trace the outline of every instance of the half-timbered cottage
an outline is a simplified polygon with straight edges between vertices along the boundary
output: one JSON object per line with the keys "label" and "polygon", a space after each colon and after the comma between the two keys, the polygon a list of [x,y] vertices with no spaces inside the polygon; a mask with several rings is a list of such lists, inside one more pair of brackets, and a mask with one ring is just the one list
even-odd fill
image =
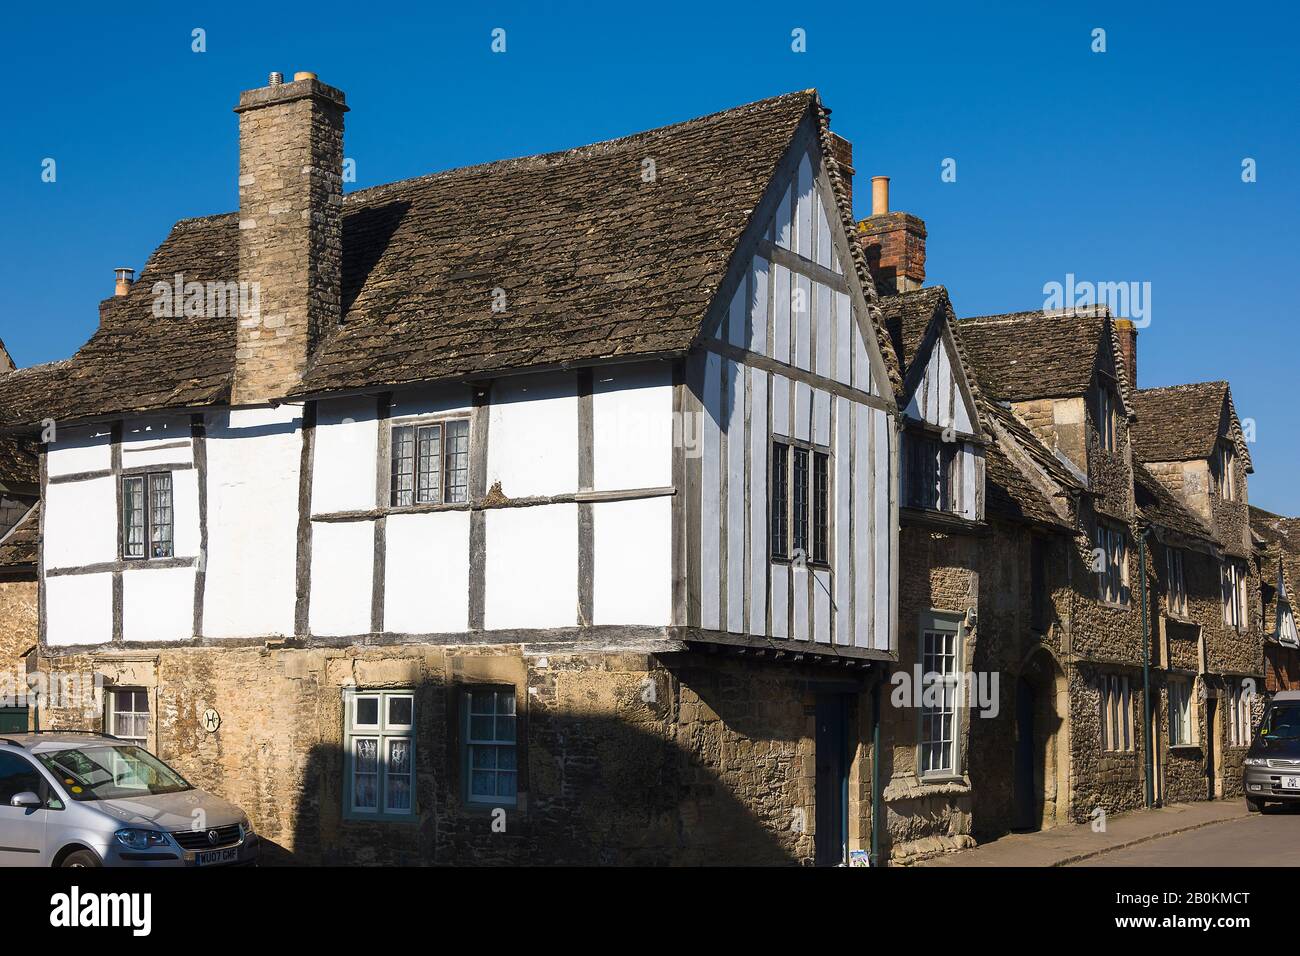
{"label": "half-timbered cottage", "polygon": [[[344,94],[306,73],[240,96],[239,211],[178,222],[133,283],[124,274],[92,337],[70,360],[0,380],[0,424],[13,435],[43,432],[40,638],[44,667],[94,671],[108,682],[103,728],[145,742],[191,778],[245,806],[267,842],[309,862],[837,862],[871,845],[869,738],[881,667],[898,653],[897,370],[861,245],[850,240],[849,151],[814,92],[795,93],[595,146],[446,172],[342,195]],[[84,717],[51,709],[49,725],[78,725]]]}

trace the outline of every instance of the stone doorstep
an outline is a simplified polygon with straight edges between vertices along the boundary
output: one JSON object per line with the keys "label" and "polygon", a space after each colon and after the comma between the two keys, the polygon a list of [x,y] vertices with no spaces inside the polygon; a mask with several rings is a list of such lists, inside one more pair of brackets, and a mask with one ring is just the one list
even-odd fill
{"label": "stone doorstep", "polygon": [[1045,867],[1066,866],[1153,840],[1204,827],[1246,818],[1248,814],[1242,797],[1169,806],[1159,808],[1136,810],[1109,816],[1106,834],[1093,834],[1090,824],[1080,824],[1029,833],[1011,834],[967,850],[935,849],[923,856],[910,856],[904,860],[891,860],[892,865],[1003,867]]}

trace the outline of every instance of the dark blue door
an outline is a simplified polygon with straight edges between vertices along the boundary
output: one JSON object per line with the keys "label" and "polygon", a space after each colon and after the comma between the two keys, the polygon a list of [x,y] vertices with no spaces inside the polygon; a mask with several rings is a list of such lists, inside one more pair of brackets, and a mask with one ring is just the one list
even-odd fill
{"label": "dark blue door", "polygon": [[843,694],[818,695],[816,706],[816,778],[815,861],[817,865],[835,865],[845,861],[847,855],[848,833],[848,726],[849,698]]}

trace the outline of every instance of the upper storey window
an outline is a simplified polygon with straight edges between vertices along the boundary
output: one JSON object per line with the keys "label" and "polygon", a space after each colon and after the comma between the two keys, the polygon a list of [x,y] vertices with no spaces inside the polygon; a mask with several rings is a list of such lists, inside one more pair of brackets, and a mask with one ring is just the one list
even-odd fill
{"label": "upper storey window", "polygon": [[906,507],[955,513],[961,513],[960,484],[957,479],[958,444],[944,441],[934,436],[907,431],[903,436],[905,463],[904,495]]}
{"label": "upper storey window", "polygon": [[1215,452],[1212,461],[1212,470],[1219,497],[1225,500],[1233,501],[1237,499],[1236,476],[1235,449],[1231,442],[1221,440],[1216,446]]}
{"label": "upper storey window", "polygon": [[1118,426],[1117,403],[1114,393],[1107,384],[1103,383],[1099,386],[1097,394],[1096,421],[1100,446],[1107,451],[1114,451],[1117,446],[1117,430]]}
{"label": "upper storey window", "polygon": [[174,553],[174,523],[172,493],[172,476],[170,471],[122,477],[122,557],[126,559],[171,558]]}
{"label": "upper storey window", "polygon": [[393,426],[391,438],[391,507],[404,507],[419,504],[461,504],[468,501],[469,445],[469,419],[453,419],[426,424]]}

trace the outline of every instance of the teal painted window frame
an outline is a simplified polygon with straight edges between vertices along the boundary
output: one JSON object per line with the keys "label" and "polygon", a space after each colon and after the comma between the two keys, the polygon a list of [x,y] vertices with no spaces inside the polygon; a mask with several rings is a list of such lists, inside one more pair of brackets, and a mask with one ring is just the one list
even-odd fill
{"label": "teal painted window frame", "polygon": [[[467,807],[485,809],[517,807],[522,777],[522,748],[520,742],[520,730],[521,726],[518,695],[514,686],[506,685],[484,684],[467,686],[462,690],[459,704],[460,732],[461,797]],[[473,749],[479,746],[489,746],[499,750],[508,748],[514,752],[515,795],[511,796],[482,797],[473,795],[471,757]],[[477,740],[471,736],[471,702],[473,693],[510,694],[514,702],[514,710],[512,716],[514,733],[513,740],[507,741],[500,738],[492,740]],[[497,711],[494,699],[494,717],[499,720],[504,716]]]}

